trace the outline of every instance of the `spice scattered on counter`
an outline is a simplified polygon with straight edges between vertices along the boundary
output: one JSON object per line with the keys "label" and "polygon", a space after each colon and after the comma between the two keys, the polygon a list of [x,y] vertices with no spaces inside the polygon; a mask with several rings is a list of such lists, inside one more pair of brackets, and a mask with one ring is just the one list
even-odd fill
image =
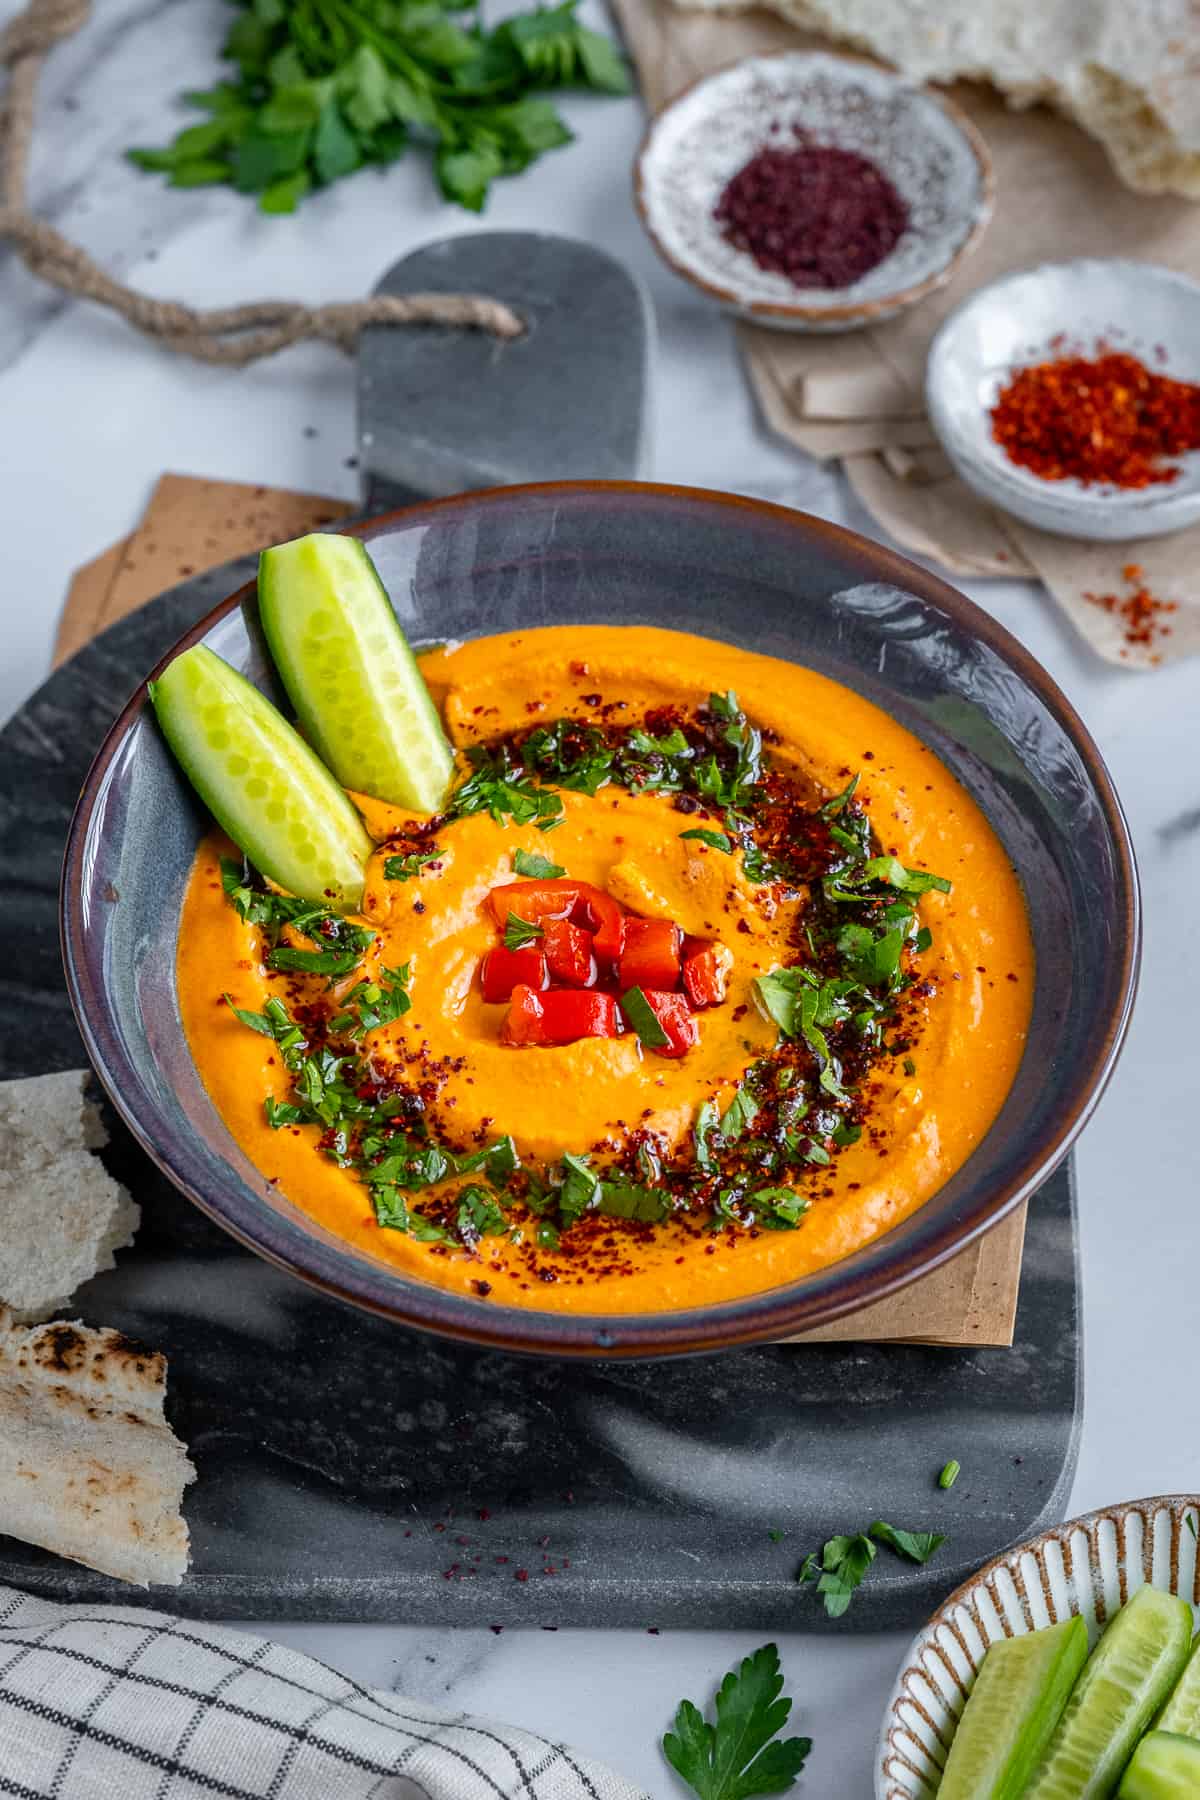
{"label": "spice scattered on counter", "polygon": [[1181,470],[1166,459],[1200,448],[1200,384],[1187,383],[1150,370],[1131,353],[1112,350],[1100,342],[1091,357],[1073,352],[1018,369],[999,392],[991,413],[992,433],[1011,461],[1045,480],[1077,479],[1085,485],[1101,484],[1133,490],[1175,481]]}
{"label": "spice scattered on counter", "polygon": [[872,270],[894,249],[909,224],[909,207],[887,174],[863,154],[812,142],[797,130],[795,145],[765,145],[729,180],[713,212],[726,240],[751,256],[760,268],[785,276],[799,288],[847,288]]}
{"label": "spice scattered on counter", "polygon": [[[1157,597],[1145,584],[1143,568],[1132,563],[1123,567],[1122,574],[1127,590],[1123,595],[1085,592],[1083,598],[1088,602],[1117,617],[1123,626],[1124,644],[1129,647],[1148,648],[1172,632],[1171,625],[1163,622],[1164,617],[1178,611],[1178,602]],[[1161,656],[1156,653],[1149,659],[1155,663],[1161,662]],[[1128,648],[1121,648],[1121,657],[1128,657]]]}

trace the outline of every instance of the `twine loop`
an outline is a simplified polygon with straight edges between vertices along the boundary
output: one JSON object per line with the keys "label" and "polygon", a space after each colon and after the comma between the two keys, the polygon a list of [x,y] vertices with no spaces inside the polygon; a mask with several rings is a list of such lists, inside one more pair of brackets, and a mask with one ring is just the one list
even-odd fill
{"label": "twine loop", "polygon": [[0,66],[9,77],[0,104],[0,241],[8,240],[32,274],[72,296],[104,306],[167,349],[216,365],[240,367],[303,341],[321,341],[351,353],[363,328],[374,325],[395,326],[430,324],[479,329],[504,339],[521,335],[522,323],[507,306],[484,296],[469,294],[378,295],[362,300],[309,307],[295,301],[269,300],[222,308],[199,309],[149,296],[116,280],[77,245],[27,209],[28,166],[38,84],[44,63],[55,46],[80,30],[90,17],[92,0],[33,0],[0,31]]}

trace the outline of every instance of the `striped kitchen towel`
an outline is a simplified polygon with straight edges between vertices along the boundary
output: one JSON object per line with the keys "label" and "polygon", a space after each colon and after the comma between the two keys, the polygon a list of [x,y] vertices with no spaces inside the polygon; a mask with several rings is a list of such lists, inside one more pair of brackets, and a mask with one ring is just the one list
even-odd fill
{"label": "striped kitchen towel", "polygon": [[54,1604],[0,1586],[0,1795],[27,1800],[385,1800],[647,1800],[644,1794],[615,1773],[549,1739],[521,1729],[429,1706],[384,1690],[371,1690],[282,1645],[144,1609]]}

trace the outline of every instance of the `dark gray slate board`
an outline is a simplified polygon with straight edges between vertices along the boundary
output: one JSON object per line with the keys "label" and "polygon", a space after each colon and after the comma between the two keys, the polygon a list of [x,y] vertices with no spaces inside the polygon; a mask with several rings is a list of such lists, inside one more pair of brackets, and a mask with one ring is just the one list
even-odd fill
{"label": "dark gray slate board", "polygon": [[[451,1346],[374,1320],[314,1294],[241,1250],[175,1193],[112,1118],[111,1166],[144,1206],[138,1245],[77,1298],[83,1319],[119,1327],[170,1356],[169,1414],[201,1471],[185,1502],[194,1544],[193,1569],[170,1603],[190,1615],[482,1624],[826,1628],[813,1592],[792,1580],[801,1555],[833,1532],[864,1527],[873,1517],[948,1532],[950,1540],[925,1570],[882,1556],[842,1625],[849,1630],[913,1624],[985,1557],[1061,1514],[1077,1456],[1080,1353],[1072,1178],[1064,1168],[1032,1204],[1016,1345],[1011,1351],[950,1352],[908,1347],[755,1348],[688,1362],[605,1365],[527,1361]],[[0,901],[10,952],[0,973],[0,1077],[81,1066],[82,1054],[63,986],[57,938],[57,874],[69,815],[92,752],[137,681],[185,627],[250,574],[251,558],[186,583],[100,638],[54,676],[0,734]],[[0,1580],[62,1599],[137,1598],[126,1588],[0,1537]],[[938,1492],[935,1473],[953,1455],[964,1471],[951,1493]]]}

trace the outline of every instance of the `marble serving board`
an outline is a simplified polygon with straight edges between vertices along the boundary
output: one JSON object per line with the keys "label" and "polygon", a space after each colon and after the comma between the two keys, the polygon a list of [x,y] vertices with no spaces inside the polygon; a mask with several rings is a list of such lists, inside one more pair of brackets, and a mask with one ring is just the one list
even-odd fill
{"label": "marble serving board", "polygon": [[[112,1117],[110,1163],[144,1208],[138,1244],[76,1298],[86,1322],[116,1326],[169,1356],[168,1412],[200,1471],[184,1505],[194,1541],[192,1569],[171,1603],[191,1615],[484,1624],[794,1628],[820,1621],[819,1602],[793,1579],[802,1555],[832,1533],[863,1528],[874,1518],[947,1532],[948,1542],[924,1570],[883,1555],[841,1626],[859,1630],[911,1624],[993,1551],[1061,1514],[1074,1469],[1079,1415],[1080,1351],[1072,1173],[1064,1166],[1031,1204],[1014,1348],[955,1352],[909,1345],[763,1346],[685,1362],[595,1365],[511,1358],[419,1336],[321,1297],[242,1250],[178,1196]],[[250,557],[184,583],[98,637],[61,668],[0,733],[0,900],[14,952],[0,977],[0,1078],[80,1066],[83,1057],[63,984],[57,933],[58,872],[68,819],[93,750],[136,683],[186,627],[251,573]],[[134,1598],[130,1589],[0,1537],[0,1580],[65,1599]],[[939,1492],[935,1475],[950,1456],[964,1468],[954,1489]]]}

